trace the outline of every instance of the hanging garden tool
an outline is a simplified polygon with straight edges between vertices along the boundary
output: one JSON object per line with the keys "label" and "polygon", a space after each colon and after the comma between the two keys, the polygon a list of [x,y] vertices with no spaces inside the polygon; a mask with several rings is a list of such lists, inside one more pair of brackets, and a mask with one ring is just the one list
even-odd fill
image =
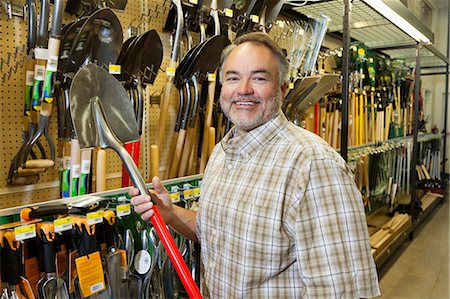
{"label": "hanging garden tool", "polygon": [[[65,77],[70,78],[77,72],[80,67],[90,62],[94,62],[103,67],[107,67],[111,64],[115,63],[120,53],[123,35],[121,26],[118,18],[110,8],[104,8],[98,10],[85,20],[78,32],[67,57],[67,61],[62,71]],[[85,193],[89,188],[89,181],[85,178],[89,177],[89,173],[91,160],[91,150],[83,151],[81,159],[80,156],[79,147],[73,145],[74,152],[71,151],[70,182],[69,190],[64,190],[63,194],[67,194],[74,197],[80,193]],[[97,191],[101,191],[99,187],[105,185],[99,183],[105,181],[105,168],[106,162],[100,157],[105,157],[104,152],[97,152]],[[70,134],[74,144],[76,139],[75,133],[72,129]],[[79,164],[74,163],[79,160]]]}
{"label": "hanging garden tool", "polygon": [[[209,38],[192,49],[183,59],[177,69],[175,77],[175,84],[178,86],[190,81],[196,83],[198,77],[201,81],[207,78],[208,73],[213,73],[219,65],[220,53],[230,42],[226,36],[220,35],[216,35]],[[188,133],[186,139],[178,140],[174,157],[172,162],[171,177],[186,175],[189,159],[193,146],[196,120],[199,103],[199,95],[198,88],[194,83],[194,100],[190,115],[188,108],[184,122],[181,126],[180,132],[182,131],[185,136],[187,127],[189,125]]]}
{"label": "hanging garden tool", "polygon": [[[170,59],[168,66],[166,68],[166,72],[167,78],[164,90],[164,96],[162,99],[160,106],[160,113],[158,125],[158,133],[156,136],[156,144],[158,151],[162,151],[163,138],[165,137],[167,132],[166,127],[167,118],[171,96],[172,89],[174,85],[173,82],[176,68],[178,64],[180,46],[181,34],[182,34],[184,21],[183,20],[183,14],[181,2],[180,0],[172,0],[173,4],[176,8],[177,15],[176,22],[177,22]],[[159,161],[157,161],[156,157],[151,157],[151,165],[159,165]],[[151,173],[151,177],[159,174],[156,173]]]}
{"label": "hanging garden tool", "polygon": [[[51,35],[48,42],[47,59],[42,89],[42,94],[38,94],[39,84],[39,75],[35,74],[35,85],[33,88],[33,101],[32,108],[35,120],[39,118],[39,124],[38,129],[31,140],[28,142],[23,154],[20,159],[25,167],[34,168],[46,168],[53,167],[55,159],[55,150],[54,145],[48,130],[49,120],[52,110],[53,97],[54,76],[57,70],[61,33],[62,12],[63,0],[55,0],[52,21]],[[27,161],[28,155],[33,147],[43,134],[46,138],[50,151],[50,159],[34,160]],[[41,18],[47,18],[40,22],[41,25],[39,29],[41,32],[38,37],[42,39],[42,44],[46,44],[47,27],[42,25],[48,18],[48,7],[46,12],[41,14]],[[44,2],[40,5],[44,6]],[[40,65],[37,61],[37,65],[44,66]],[[40,111],[38,116],[38,111]]]}
{"label": "hanging garden tool", "polygon": [[[22,136],[22,144],[12,161],[9,170],[7,180],[8,184],[17,185],[34,183],[38,181],[39,177],[39,173],[45,171],[45,168],[29,169],[22,168],[20,164],[19,158],[30,138],[35,134],[36,128],[34,124],[32,124],[30,116],[31,112],[31,99],[34,80],[34,69],[35,65],[34,54],[34,49],[36,41],[36,32],[37,28],[36,21],[36,6],[34,0],[27,0],[26,6],[28,13],[28,25],[27,48],[27,54],[25,60],[25,80],[24,103],[23,129]],[[42,157],[46,156],[45,151],[41,143],[38,140],[37,145]],[[33,150],[30,153],[33,159],[37,159],[37,157]]]}
{"label": "hanging garden tool", "polygon": [[[139,135],[142,135],[142,129],[144,106],[144,97],[142,89],[148,84],[153,84],[161,64],[163,56],[163,49],[161,40],[158,34],[155,30],[150,30],[143,34],[133,39],[128,46],[123,57],[118,57],[118,62],[121,66],[122,71],[119,80],[125,82],[125,86],[129,88],[130,97],[133,105],[138,126]],[[136,165],[139,166],[140,146],[140,140],[126,145],[127,151],[131,154]],[[122,187],[130,186],[130,180],[125,168],[123,166],[122,175]]]}
{"label": "hanging garden tool", "polygon": [[39,293],[43,294],[43,299],[68,299],[69,297],[68,290],[65,281],[61,277],[57,277],[56,272],[56,246],[55,242],[57,237],[55,233],[53,223],[45,223],[39,227],[41,228],[38,233],[40,238],[42,239],[43,253],[43,259],[44,271],[46,275],[46,279],[42,286],[42,289]]}
{"label": "hanging garden tool", "polygon": [[[121,142],[129,142],[139,139],[136,122],[131,105],[126,92],[122,85],[113,77],[96,65],[90,64],[81,69],[74,78],[71,91],[71,111],[81,148],[90,148],[94,147],[111,148],[118,153],[123,162],[127,167],[128,172],[134,185],[140,190],[141,194],[147,194],[151,196],[144,181],[131,157],[123,147]],[[156,206],[153,209],[155,213],[151,220],[159,235],[190,297],[195,298],[201,298],[200,293],[187,268]],[[108,119],[113,120],[108,123]]]}

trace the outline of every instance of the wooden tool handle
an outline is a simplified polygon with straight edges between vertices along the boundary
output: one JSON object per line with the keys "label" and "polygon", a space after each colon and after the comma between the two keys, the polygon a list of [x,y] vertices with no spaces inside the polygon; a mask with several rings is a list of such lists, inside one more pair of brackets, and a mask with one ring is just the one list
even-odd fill
{"label": "wooden tool handle", "polygon": [[172,165],[169,174],[169,178],[173,178],[177,176],[180,162],[181,154],[182,156],[184,142],[186,134],[186,130],[182,129],[180,129],[175,149],[174,156],[172,161]]}
{"label": "wooden tool handle", "polygon": [[155,176],[159,176],[159,151],[157,146],[155,145],[151,145],[150,148],[150,178],[152,178]]}
{"label": "wooden tool handle", "polygon": [[36,159],[34,160],[27,160],[24,165],[25,165],[25,168],[50,168],[54,166],[54,161],[49,159]]}
{"label": "wooden tool handle", "polygon": [[106,191],[106,154],[105,150],[101,149],[97,149],[97,156],[96,177],[96,192]]}

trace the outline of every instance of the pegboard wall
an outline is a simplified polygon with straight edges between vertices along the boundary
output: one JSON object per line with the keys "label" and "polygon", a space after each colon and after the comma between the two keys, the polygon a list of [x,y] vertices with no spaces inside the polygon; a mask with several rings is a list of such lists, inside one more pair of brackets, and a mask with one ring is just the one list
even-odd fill
{"label": "pegboard wall", "polygon": [[[20,147],[22,138],[23,108],[24,87],[25,83],[23,65],[26,60],[27,24],[24,18],[13,16],[10,20],[3,9],[0,12],[0,96],[2,100],[0,106],[0,144],[1,148],[0,163],[0,209],[50,200],[59,198],[59,181],[57,168],[50,168],[40,175],[38,183],[24,186],[11,186],[7,184],[7,180],[10,163]],[[169,60],[171,51],[170,33],[162,31],[172,2],[168,0],[128,0],[125,10],[121,11],[114,10],[121,23],[124,35],[124,42],[129,36],[129,26],[137,27],[140,35],[150,29],[155,29],[159,34],[163,44],[164,56],[160,71],[153,85],[146,87],[145,92],[144,118],[139,167],[145,179],[149,182],[149,170],[150,164],[149,153],[150,145],[154,143],[158,128],[159,108],[155,100],[161,97],[166,79],[164,72]],[[122,163],[114,151],[107,149],[107,190],[121,188],[121,179]],[[177,93],[173,92],[170,104],[170,108],[167,126],[173,128],[176,118],[176,112],[178,104]],[[56,107],[53,107],[49,130],[55,145],[58,145],[57,132]],[[163,142],[163,147],[160,151],[160,173],[165,173],[167,161],[169,142]],[[63,25],[75,19],[66,13],[63,18]],[[173,139],[170,132],[164,141]],[[48,146],[42,137],[42,143],[47,151]],[[12,1],[22,5],[25,1]],[[93,175],[95,188],[95,166]],[[38,6],[39,12],[39,1],[36,1]],[[95,163],[95,154],[93,158]]]}

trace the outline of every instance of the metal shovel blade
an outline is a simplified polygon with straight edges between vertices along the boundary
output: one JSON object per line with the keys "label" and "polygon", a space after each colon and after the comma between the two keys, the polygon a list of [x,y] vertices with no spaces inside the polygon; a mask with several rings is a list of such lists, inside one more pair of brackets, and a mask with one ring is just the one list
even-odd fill
{"label": "metal shovel blade", "polygon": [[111,146],[104,143],[104,139],[98,131],[93,111],[94,102],[100,102],[109,126],[112,131],[118,139],[124,143],[137,140],[139,139],[138,128],[131,103],[128,98],[128,94],[121,84],[111,75],[100,67],[94,64],[88,64],[78,71],[73,80],[70,95],[71,100],[70,109],[74,125],[78,138],[81,149],[99,147],[105,148]]}
{"label": "metal shovel blade", "polygon": [[69,296],[65,282],[62,278],[58,277],[51,277],[44,283],[43,290],[44,299],[69,299]]}

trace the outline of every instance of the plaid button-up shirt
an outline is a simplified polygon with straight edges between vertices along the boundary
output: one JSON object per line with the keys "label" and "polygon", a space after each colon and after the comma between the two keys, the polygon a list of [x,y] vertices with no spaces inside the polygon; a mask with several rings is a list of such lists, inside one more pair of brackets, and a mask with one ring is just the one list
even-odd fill
{"label": "plaid button-up shirt", "polygon": [[369,243],[367,226],[360,194],[343,159],[319,137],[289,122],[281,112],[276,118],[245,134],[233,137],[233,132],[228,133],[215,148],[208,163],[204,177],[197,219],[198,236],[201,243],[202,262],[204,267],[204,281],[207,287],[204,293],[213,298],[367,298],[379,295],[377,274]]}

